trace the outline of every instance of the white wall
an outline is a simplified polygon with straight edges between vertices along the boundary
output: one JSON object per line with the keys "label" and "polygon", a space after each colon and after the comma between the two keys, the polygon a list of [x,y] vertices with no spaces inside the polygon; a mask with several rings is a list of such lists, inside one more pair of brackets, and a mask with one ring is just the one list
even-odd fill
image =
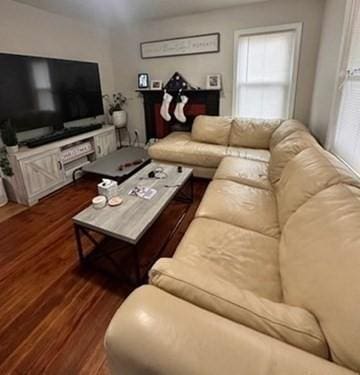
{"label": "white wall", "polygon": [[[37,9],[33,7],[8,0],[0,0],[0,52],[11,53],[78,60],[95,62],[99,63],[101,82],[103,93],[112,93],[114,90],[114,80],[110,38],[109,31],[93,24],[87,24],[78,20],[57,15]],[[35,135],[36,131],[31,133]]]}
{"label": "white wall", "polygon": [[[131,97],[128,104],[129,124],[132,129],[139,129],[143,140],[145,135],[144,128],[144,116],[141,98],[134,93],[137,83],[137,72],[148,72],[152,79],[161,79],[165,83],[175,71],[179,71],[192,85],[205,87],[205,75],[213,73],[221,73],[223,78],[223,96],[221,100],[221,114],[231,114],[232,110],[233,50],[234,31],[243,28],[276,25],[303,21],[304,25],[295,110],[295,117],[305,122],[309,121],[312,94],[320,36],[324,4],[324,0],[271,0],[271,1],[186,16],[135,24],[113,31],[112,35],[113,55],[116,89]],[[217,54],[187,56],[146,60],[141,60],[139,54],[139,43],[145,41],[206,33],[221,32],[221,52]]]}
{"label": "white wall", "polygon": [[310,120],[310,127],[315,136],[324,144],[326,142],[332,109],[332,105],[336,91],[337,75],[340,64],[344,22],[345,20],[346,0],[327,0],[325,8],[320,46],[318,60],[312,103],[312,108]]}

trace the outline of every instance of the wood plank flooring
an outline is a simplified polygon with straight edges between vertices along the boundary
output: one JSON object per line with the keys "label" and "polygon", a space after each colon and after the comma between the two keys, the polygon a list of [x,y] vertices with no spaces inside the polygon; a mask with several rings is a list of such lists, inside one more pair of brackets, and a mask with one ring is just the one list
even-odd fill
{"label": "wood plank flooring", "polygon": [[[68,187],[43,200],[35,206],[7,220],[0,224],[0,374],[40,374],[63,375],[82,374],[91,375],[108,374],[103,347],[103,336],[110,320],[117,309],[133,288],[93,268],[80,268],[77,259],[71,217],[87,206],[96,192],[96,181],[83,178],[75,184]],[[141,263],[144,273],[153,260],[153,256],[163,244],[168,234],[175,226],[180,217],[184,218],[164,250],[163,256],[171,256],[191,221],[207,185],[206,180],[195,180],[195,202],[190,206],[173,200],[139,244]],[[111,241],[105,246],[112,246]]]}
{"label": "wood plank flooring", "polygon": [[0,223],[5,221],[21,212],[22,212],[28,209],[28,207],[23,205],[18,204],[14,202],[9,202],[4,206],[0,207]]}

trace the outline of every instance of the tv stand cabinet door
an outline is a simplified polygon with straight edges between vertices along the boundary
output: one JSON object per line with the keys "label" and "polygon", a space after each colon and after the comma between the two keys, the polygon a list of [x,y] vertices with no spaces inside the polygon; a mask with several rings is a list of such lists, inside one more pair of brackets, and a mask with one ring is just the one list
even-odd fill
{"label": "tv stand cabinet door", "polygon": [[116,129],[112,128],[110,130],[105,133],[97,135],[94,138],[95,148],[96,154],[96,158],[100,158],[105,156],[116,150],[116,135],[115,130]]}
{"label": "tv stand cabinet door", "polygon": [[55,187],[61,185],[65,180],[65,175],[61,161],[59,150],[53,150],[48,152],[25,159],[20,162],[21,168],[26,190],[30,198],[35,197],[39,198],[45,195]]}

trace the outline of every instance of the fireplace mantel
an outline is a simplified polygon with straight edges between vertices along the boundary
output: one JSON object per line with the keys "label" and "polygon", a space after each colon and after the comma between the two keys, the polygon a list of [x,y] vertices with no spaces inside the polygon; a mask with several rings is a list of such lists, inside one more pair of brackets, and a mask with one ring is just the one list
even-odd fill
{"label": "fireplace mantel", "polygon": [[184,112],[187,119],[186,124],[180,124],[173,115],[176,103],[175,98],[177,92],[168,91],[168,93],[174,96],[174,99],[171,104],[169,112],[173,118],[167,123],[160,115],[160,110],[164,93],[162,90],[135,90],[143,96],[147,140],[154,138],[162,138],[174,130],[182,130],[191,131],[192,124],[195,117],[202,114],[205,115],[219,115],[219,108],[220,90],[203,90],[182,90],[182,94],[188,97],[189,100],[184,109]]}

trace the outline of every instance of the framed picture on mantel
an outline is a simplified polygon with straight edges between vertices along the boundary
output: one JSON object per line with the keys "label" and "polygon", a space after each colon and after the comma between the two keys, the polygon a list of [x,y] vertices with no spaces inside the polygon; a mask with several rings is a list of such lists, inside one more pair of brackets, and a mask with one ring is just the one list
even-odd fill
{"label": "framed picture on mantel", "polygon": [[145,42],[140,43],[140,50],[141,58],[144,59],[158,58],[180,56],[186,55],[201,54],[216,53],[220,51],[220,33],[212,33],[210,34],[205,34],[185,37],[181,37],[161,40]]}
{"label": "framed picture on mantel", "polygon": [[207,75],[206,82],[206,89],[211,90],[220,90],[221,88],[221,75],[219,74],[210,74],[212,75]]}

